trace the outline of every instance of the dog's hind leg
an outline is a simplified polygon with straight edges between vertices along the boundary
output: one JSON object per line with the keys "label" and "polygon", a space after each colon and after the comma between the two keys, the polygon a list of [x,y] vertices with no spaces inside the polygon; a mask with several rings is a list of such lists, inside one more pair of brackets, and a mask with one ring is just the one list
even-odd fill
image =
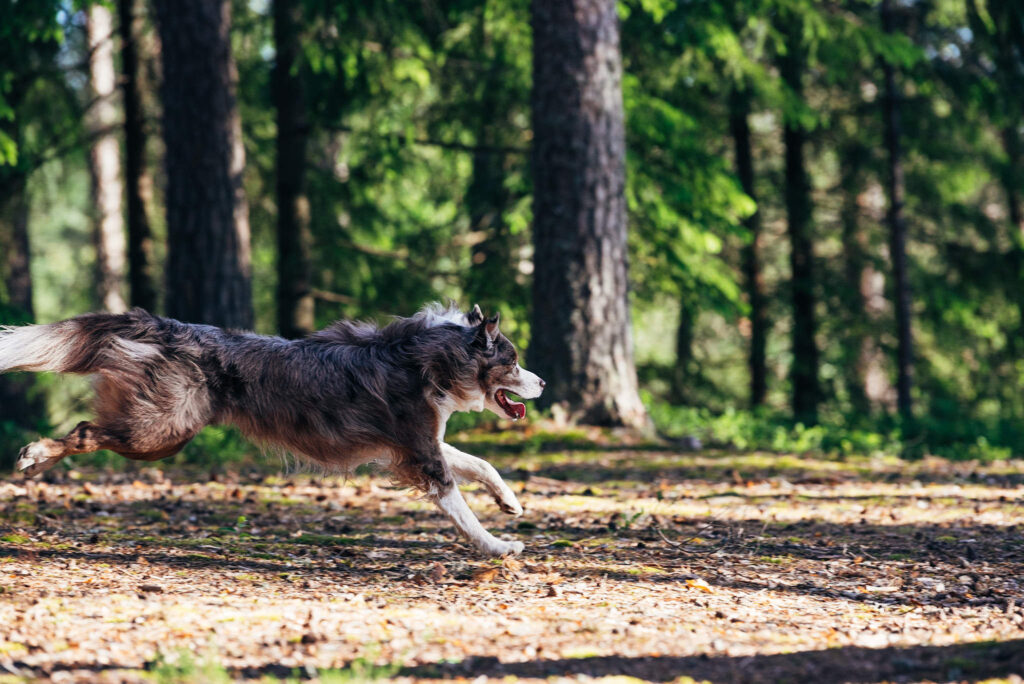
{"label": "dog's hind leg", "polygon": [[81,422],[63,438],[59,439],[44,438],[30,444],[21,449],[16,465],[17,470],[30,477],[50,469],[66,456],[92,452],[104,449],[114,450],[119,447],[123,447],[124,443],[102,428],[88,422]]}
{"label": "dog's hind leg", "polygon": [[462,482],[477,482],[486,488],[502,511],[517,517],[523,515],[523,509],[512,491],[500,476],[496,469],[486,461],[477,457],[461,451],[447,444],[441,443],[442,453],[454,473]]}
{"label": "dog's hind leg", "polygon": [[154,448],[140,449],[102,426],[83,421],[64,437],[60,439],[45,438],[32,443],[21,449],[15,468],[29,478],[51,468],[66,456],[109,450],[131,459],[149,461],[157,460],[177,453],[192,437]]}

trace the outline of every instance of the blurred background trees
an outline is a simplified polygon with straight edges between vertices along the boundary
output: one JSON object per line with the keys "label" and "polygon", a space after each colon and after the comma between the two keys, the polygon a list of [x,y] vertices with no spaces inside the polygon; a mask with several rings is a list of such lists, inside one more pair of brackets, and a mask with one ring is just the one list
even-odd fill
{"label": "blurred background trees", "polygon": [[[744,446],[937,453],[982,457],[1024,453],[1024,99],[1024,8],[1004,0],[730,0],[723,2],[644,0],[363,2],[200,0],[78,4],[0,0],[0,312],[4,323],[53,320],[100,306],[140,305],[164,314],[295,337],[339,317],[378,318],[415,311],[425,301],[449,297],[503,313],[503,329],[524,349],[528,363],[552,381],[547,401],[567,401],[573,418],[606,425],[641,425],[645,407],[662,431]],[[82,409],[77,392],[49,391],[48,380],[9,376],[0,384],[0,422],[8,432],[73,421]]]}

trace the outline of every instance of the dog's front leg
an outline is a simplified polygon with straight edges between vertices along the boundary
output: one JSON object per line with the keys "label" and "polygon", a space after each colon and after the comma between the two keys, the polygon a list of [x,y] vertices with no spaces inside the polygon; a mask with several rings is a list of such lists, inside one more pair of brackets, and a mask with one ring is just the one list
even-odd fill
{"label": "dog's front leg", "polygon": [[439,508],[449,517],[461,534],[483,553],[498,556],[521,553],[524,548],[523,543],[518,541],[505,541],[498,539],[489,533],[481,524],[469,507],[457,486],[453,484],[443,491],[433,493],[431,497]]}
{"label": "dog's front leg", "polygon": [[502,511],[517,517],[523,515],[523,509],[515,495],[501,477],[495,468],[485,460],[461,451],[443,442],[441,446],[443,455],[457,477],[464,482],[477,482],[485,487],[489,492]]}

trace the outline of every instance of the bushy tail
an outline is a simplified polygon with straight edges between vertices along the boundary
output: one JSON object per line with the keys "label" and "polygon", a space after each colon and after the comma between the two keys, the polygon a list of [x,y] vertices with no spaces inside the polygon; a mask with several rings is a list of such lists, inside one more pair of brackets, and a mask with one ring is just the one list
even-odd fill
{"label": "bushy tail", "polygon": [[0,326],[0,373],[12,370],[65,372],[71,368],[73,355],[75,350],[76,326],[70,320],[46,325],[32,325],[20,327]]}

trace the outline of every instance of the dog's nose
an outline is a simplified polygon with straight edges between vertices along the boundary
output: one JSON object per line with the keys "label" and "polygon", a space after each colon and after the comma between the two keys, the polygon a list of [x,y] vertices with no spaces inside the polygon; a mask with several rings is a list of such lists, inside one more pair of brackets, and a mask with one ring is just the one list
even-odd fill
{"label": "dog's nose", "polygon": [[542,379],[539,379],[539,385],[542,390],[546,385],[546,382]]}

